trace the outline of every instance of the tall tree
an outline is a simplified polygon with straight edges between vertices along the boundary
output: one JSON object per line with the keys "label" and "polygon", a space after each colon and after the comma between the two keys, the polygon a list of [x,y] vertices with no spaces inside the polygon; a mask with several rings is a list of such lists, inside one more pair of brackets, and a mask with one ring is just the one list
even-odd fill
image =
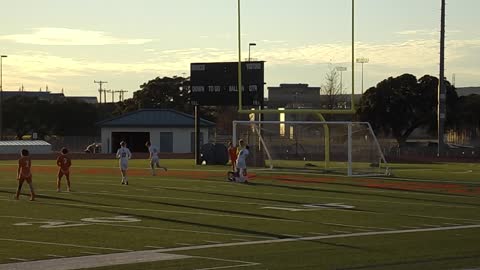
{"label": "tall tree", "polygon": [[[408,74],[404,74],[395,78],[391,77],[381,82],[375,87],[368,89],[362,97],[357,114],[361,121],[368,121],[377,132],[381,132],[387,135],[392,135],[402,147],[414,130],[421,127],[433,133],[436,127],[437,121],[436,113],[437,109],[437,101],[438,79],[427,74],[418,80],[414,75]],[[454,118],[454,107],[458,97],[453,87],[447,82],[447,116],[450,120]]]}
{"label": "tall tree", "polygon": [[171,108],[184,111],[188,107],[189,101],[189,82],[188,78],[173,76],[175,77],[164,77],[162,78],[158,77],[141,85],[141,90],[135,92],[133,98],[134,101],[138,109],[147,108]]}
{"label": "tall tree", "polygon": [[342,85],[340,81],[340,74],[335,68],[331,67],[325,76],[325,82],[320,91],[323,97],[324,102],[325,102],[329,109],[337,108],[340,102],[344,102],[341,99],[343,92]]}
{"label": "tall tree", "polygon": [[472,94],[472,95],[460,97],[456,105],[455,110],[457,113],[455,120],[455,130],[462,130],[469,131],[472,140],[476,140],[480,135],[480,95]]}
{"label": "tall tree", "polygon": [[49,134],[50,128],[50,120],[52,116],[52,111],[47,101],[43,101],[36,98],[21,96],[16,96],[5,100],[3,109],[4,113],[4,128],[14,133],[17,139],[22,139],[23,136],[28,134],[37,133],[42,137],[44,135]]}
{"label": "tall tree", "polygon": [[[120,115],[129,112],[135,111],[139,109],[162,109],[167,108],[176,110],[187,113],[193,113],[194,108],[190,103],[190,79],[184,77],[175,76],[171,77],[158,77],[145,83],[140,86],[141,89],[134,93],[133,98],[117,103],[117,107],[114,111],[114,115]],[[218,106],[201,106],[200,111],[200,116],[214,122],[219,113]]]}

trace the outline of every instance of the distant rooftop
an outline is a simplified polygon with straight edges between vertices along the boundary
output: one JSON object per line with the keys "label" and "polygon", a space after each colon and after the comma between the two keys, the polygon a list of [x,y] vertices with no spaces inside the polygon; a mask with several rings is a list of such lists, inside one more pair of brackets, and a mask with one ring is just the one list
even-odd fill
{"label": "distant rooftop", "polygon": [[62,100],[66,98],[81,101],[88,103],[94,104],[98,103],[96,97],[74,97],[76,96],[70,97],[66,96],[62,93],[54,93],[47,91],[14,91],[4,90],[3,93],[3,98],[6,99],[18,96],[22,96],[34,98],[38,98],[41,100],[46,100],[50,101],[55,100]]}
{"label": "distant rooftop", "polygon": [[[144,109],[129,113],[113,118],[102,121],[96,124],[102,127],[194,127],[194,116],[171,109]],[[200,126],[205,127],[211,127],[215,126],[215,123],[208,121],[204,119],[200,119]]]}

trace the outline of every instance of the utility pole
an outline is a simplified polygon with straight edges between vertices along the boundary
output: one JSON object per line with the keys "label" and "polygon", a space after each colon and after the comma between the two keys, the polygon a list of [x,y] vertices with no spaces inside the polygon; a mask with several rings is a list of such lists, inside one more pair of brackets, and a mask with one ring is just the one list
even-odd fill
{"label": "utility pole", "polygon": [[439,157],[443,155],[445,147],[444,136],[445,129],[446,111],[446,93],[445,78],[444,74],[445,70],[445,28],[446,6],[446,0],[441,0],[441,17],[440,40],[440,68],[439,77],[438,100],[437,116],[438,128],[438,143],[437,156]]}
{"label": "utility pole", "polygon": [[[102,101],[102,91],[103,93],[102,85],[109,82],[104,81],[98,81],[94,80],[94,84],[95,83],[99,84],[99,102],[101,105]],[[106,103],[106,99],[105,97],[105,101]]]}
{"label": "utility pole", "polygon": [[121,89],[123,90],[118,90],[115,92],[119,93],[119,100],[120,102],[124,101],[124,93],[129,92],[126,90]]}
{"label": "utility pole", "polygon": [[106,90],[106,92],[111,93],[111,102],[114,103],[114,94],[117,92],[114,90]]}

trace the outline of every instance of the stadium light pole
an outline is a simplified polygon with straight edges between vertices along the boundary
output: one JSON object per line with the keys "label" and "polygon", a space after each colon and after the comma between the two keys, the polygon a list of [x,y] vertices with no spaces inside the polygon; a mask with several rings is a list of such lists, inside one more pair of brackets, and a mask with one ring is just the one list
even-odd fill
{"label": "stadium light pole", "polygon": [[256,46],[256,43],[249,43],[249,49],[248,60],[250,63],[251,59],[251,48],[252,46]]}
{"label": "stadium light pole", "polygon": [[363,96],[364,90],[364,65],[365,63],[369,63],[369,58],[361,57],[363,58],[358,58],[357,57],[356,62],[361,64],[362,68],[362,88],[361,93]]}
{"label": "stadium light pole", "polygon": [[[351,91],[350,95],[351,103],[351,108],[344,110],[336,110],[334,114],[347,114],[351,115],[356,113],[354,98],[355,94],[355,72],[356,70],[355,63],[355,2],[356,0],[351,0]],[[237,87],[239,95],[238,96],[238,112],[244,114],[248,114],[252,111],[243,108],[242,104],[242,73],[241,69],[242,65],[242,58],[241,23],[241,0],[237,0],[237,38],[238,68],[237,82],[238,81]],[[332,110],[312,109],[304,109],[301,113],[332,114]],[[278,109],[267,109],[262,111],[262,113],[278,114]],[[297,111],[288,110],[287,108],[286,113],[298,113],[298,109]]]}
{"label": "stadium light pole", "polygon": [[3,113],[2,115],[3,109],[3,66],[2,59],[8,57],[7,55],[0,55],[0,140],[3,140]]}
{"label": "stadium light pole", "polygon": [[447,91],[445,81],[445,33],[446,25],[445,27],[446,13],[446,0],[441,0],[441,15],[440,38],[440,65],[438,89],[437,98],[438,102],[437,109],[437,134],[438,138],[437,149],[437,156],[440,157],[445,153],[446,147],[444,138],[446,117],[447,110],[446,109],[446,97]]}

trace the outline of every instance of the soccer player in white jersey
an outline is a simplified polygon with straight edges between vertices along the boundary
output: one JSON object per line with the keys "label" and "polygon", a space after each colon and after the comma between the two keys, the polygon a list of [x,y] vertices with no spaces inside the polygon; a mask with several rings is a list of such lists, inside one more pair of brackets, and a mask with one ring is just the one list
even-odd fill
{"label": "soccer player in white jersey", "polygon": [[119,160],[119,164],[122,176],[122,179],[121,184],[129,185],[128,184],[127,174],[128,164],[128,160],[131,159],[132,154],[131,154],[130,150],[126,147],[126,142],[122,141],[120,144],[121,147],[118,150],[116,156]]}
{"label": "soccer player in white jersey", "polygon": [[240,150],[238,156],[236,166],[238,170],[239,174],[238,178],[239,182],[248,183],[247,169],[246,160],[249,154],[250,154],[249,149],[250,148],[244,144],[246,143],[242,140],[239,141],[239,146]]}
{"label": "soccer player in white jersey", "polygon": [[165,171],[167,171],[167,168],[165,167],[160,166],[159,159],[159,152],[157,147],[152,145],[151,144],[148,140],[145,145],[148,149],[150,156],[149,155],[150,161],[150,166],[152,171],[152,175],[155,176],[156,174],[155,168],[161,168]]}

